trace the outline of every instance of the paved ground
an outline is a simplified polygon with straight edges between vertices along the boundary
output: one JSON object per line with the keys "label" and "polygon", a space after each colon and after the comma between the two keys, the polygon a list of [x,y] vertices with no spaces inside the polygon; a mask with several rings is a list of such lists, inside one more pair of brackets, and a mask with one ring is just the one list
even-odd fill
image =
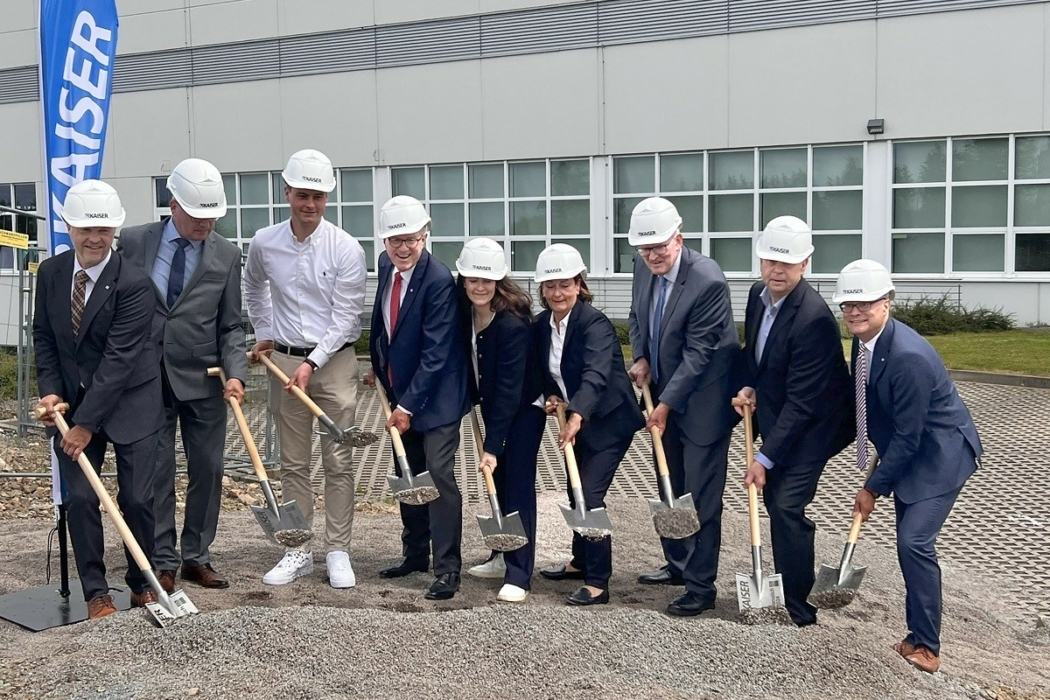
{"label": "paved ground", "polygon": [[[1050,614],[1050,578],[1043,573],[1050,570],[1050,548],[1045,544],[1049,519],[1043,475],[1050,471],[1050,461],[1041,445],[1032,450],[1033,438],[1050,436],[1050,390],[959,382],[959,391],[974,417],[985,448],[983,466],[968,483],[942,533],[938,548],[944,561],[966,566],[967,570],[988,572],[1014,610],[1008,619],[1030,625],[1037,614]],[[824,532],[841,532],[844,541],[850,522],[852,499],[863,480],[851,464],[851,447],[828,464],[810,514]],[[638,434],[612,485],[611,494],[648,499],[657,496],[647,436]],[[358,492],[373,496],[386,494],[386,475],[392,471],[389,440],[385,438],[359,451]],[[556,426],[551,418],[541,451],[536,488],[541,491],[562,491],[566,480],[555,441]],[[744,465],[743,429],[737,426],[730,454],[730,477],[726,493],[726,507],[730,512],[746,513],[746,493],[741,482]],[[466,422],[457,466],[462,490],[472,499],[478,499],[482,487],[476,468],[474,439]],[[860,537],[889,545],[893,540],[893,515],[888,503],[882,503]],[[373,391],[361,389],[358,414],[361,429],[382,434],[381,409]],[[265,424],[265,382],[253,381],[253,405],[248,411],[261,440]],[[234,427],[228,447],[231,454],[244,454]],[[315,482],[323,478],[318,468]]]}

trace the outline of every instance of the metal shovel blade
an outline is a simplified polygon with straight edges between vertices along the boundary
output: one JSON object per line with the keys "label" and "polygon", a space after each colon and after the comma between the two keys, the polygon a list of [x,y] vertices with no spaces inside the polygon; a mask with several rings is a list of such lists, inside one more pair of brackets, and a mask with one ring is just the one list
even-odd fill
{"label": "metal shovel blade", "polygon": [[807,601],[815,607],[823,609],[834,609],[846,606],[853,600],[864,578],[867,567],[853,567],[847,564],[845,569],[821,564],[820,569],[817,574],[813,588],[807,597]]}
{"label": "metal shovel blade", "polygon": [[388,474],[388,485],[394,496],[399,502],[409,505],[424,505],[438,499],[440,495],[431,475],[427,471],[412,476],[406,469],[401,472],[406,476],[400,477]]}
{"label": "metal shovel blade", "polygon": [[612,532],[612,525],[605,508],[597,508],[587,511],[581,509],[575,509],[565,504],[559,504],[566,521],[572,530],[584,537],[591,539],[600,539],[610,536]]}
{"label": "metal shovel blade", "polygon": [[669,539],[682,539],[696,534],[700,529],[700,524],[691,495],[684,495],[673,500],[670,505],[659,499],[648,499],[655,529],[661,537]]}
{"label": "metal shovel blade", "polygon": [[158,601],[146,603],[145,607],[159,627],[165,627],[179,618],[200,612],[180,588],[179,589],[169,595],[165,593],[158,597]]}
{"label": "metal shovel blade", "polygon": [[317,417],[319,421],[325,428],[327,432],[318,434],[326,434],[330,437],[332,441],[338,444],[352,444],[355,436],[359,429],[356,425],[344,430],[339,428],[327,415],[323,414]]}
{"label": "metal shovel blade", "polygon": [[515,512],[502,516],[501,520],[494,516],[477,515],[477,518],[485,544],[491,550],[504,552],[513,551],[526,545],[529,540],[519,513]]}
{"label": "metal shovel blade", "polygon": [[[259,506],[251,506],[252,511],[268,539],[276,545],[294,547],[299,546],[312,537],[312,529],[295,500],[279,505],[277,514],[271,508]],[[294,544],[289,544],[289,537],[302,540]]]}

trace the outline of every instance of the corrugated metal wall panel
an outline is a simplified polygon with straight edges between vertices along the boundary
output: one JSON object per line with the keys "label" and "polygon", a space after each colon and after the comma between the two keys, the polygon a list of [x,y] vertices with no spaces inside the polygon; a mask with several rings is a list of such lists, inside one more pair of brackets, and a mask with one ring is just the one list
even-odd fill
{"label": "corrugated metal wall panel", "polygon": [[0,104],[33,101],[39,101],[38,70],[36,66],[28,66],[16,68],[0,70]]}
{"label": "corrugated metal wall panel", "polygon": [[598,3],[599,39],[600,44],[618,44],[719,34],[728,32],[729,0],[606,0]]}
{"label": "corrugated metal wall panel", "polygon": [[279,46],[277,38],[259,41],[241,42],[233,44],[197,47],[192,50],[192,73],[194,85],[202,85],[271,79],[278,77],[280,64],[279,57]]}
{"label": "corrugated metal wall panel", "polygon": [[280,73],[282,77],[289,76],[373,69],[375,65],[376,43],[374,28],[369,27],[317,35],[288,37],[279,39]]}
{"label": "corrugated metal wall panel", "polygon": [[598,42],[598,12],[596,2],[578,5],[548,7],[522,12],[513,12],[481,16],[481,52],[483,57],[525,54],[595,47]]}
{"label": "corrugated metal wall panel", "polygon": [[397,25],[376,26],[376,64],[378,68],[474,59],[479,58],[481,54],[480,15],[449,19]]}
{"label": "corrugated metal wall panel", "polygon": [[812,24],[851,21],[875,18],[877,0],[735,0],[729,4],[728,32],[741,32]]}
{"label": "corrugated metal wall panel", "polygon": [[985,8],[1001,6],[1027,4],[1038,4],[1038,0],[877,0],[877,17],[884,17],[910,15]]}
{"label": "corrugated metal wall panel", "polygon": [[113,74],[113,93],[162,89],[188,86],[192,84],[192,62],[190,49],[177,49],[150,54],[144,54],[116,57]]}

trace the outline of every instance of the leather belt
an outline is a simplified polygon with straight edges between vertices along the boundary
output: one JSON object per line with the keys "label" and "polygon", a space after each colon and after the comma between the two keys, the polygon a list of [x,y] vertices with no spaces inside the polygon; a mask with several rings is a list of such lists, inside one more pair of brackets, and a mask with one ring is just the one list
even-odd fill
{"label": "leather belt", "polygon": [[[294,347],[285,345],[275,341],[274,346],[275,351],[288,355],[298,357],[307,357],[312,353],[315,348],[311,347]],[[337,352],[353,347],[353,343],[348,342],[341,347]]]}

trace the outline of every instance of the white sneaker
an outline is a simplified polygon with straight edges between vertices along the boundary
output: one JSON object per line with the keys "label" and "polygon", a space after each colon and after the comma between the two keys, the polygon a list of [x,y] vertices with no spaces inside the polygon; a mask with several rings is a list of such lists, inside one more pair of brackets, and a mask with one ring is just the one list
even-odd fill
{"label": "white sneaker", "polygon": [[348,553],[344,551],[332,551],[327,554],[326,559],[327,571],[331,587],[339,589],[350,588],[356,586],[356,578],[349,559]]}
{"label": "white sneaker", "polygon": [[497,600],[503,602],[523,602],[528,595],[528,591],[512,584],[504,584],[497,595]]}
{"label": "white sneaker", "polygon": [[503,578],[506,571],[503,554],[501,553],[490,560],[481,564],[472,567],[467,571],[470,575],[481,578]]}
{"label": "white sneaker", "polygon": [[313,573],[313,557],[312,553],[296,550],[289,550],[275,567],[265,574],[262,580],[265,585],[283,585],[291,582],[298,578]]}

